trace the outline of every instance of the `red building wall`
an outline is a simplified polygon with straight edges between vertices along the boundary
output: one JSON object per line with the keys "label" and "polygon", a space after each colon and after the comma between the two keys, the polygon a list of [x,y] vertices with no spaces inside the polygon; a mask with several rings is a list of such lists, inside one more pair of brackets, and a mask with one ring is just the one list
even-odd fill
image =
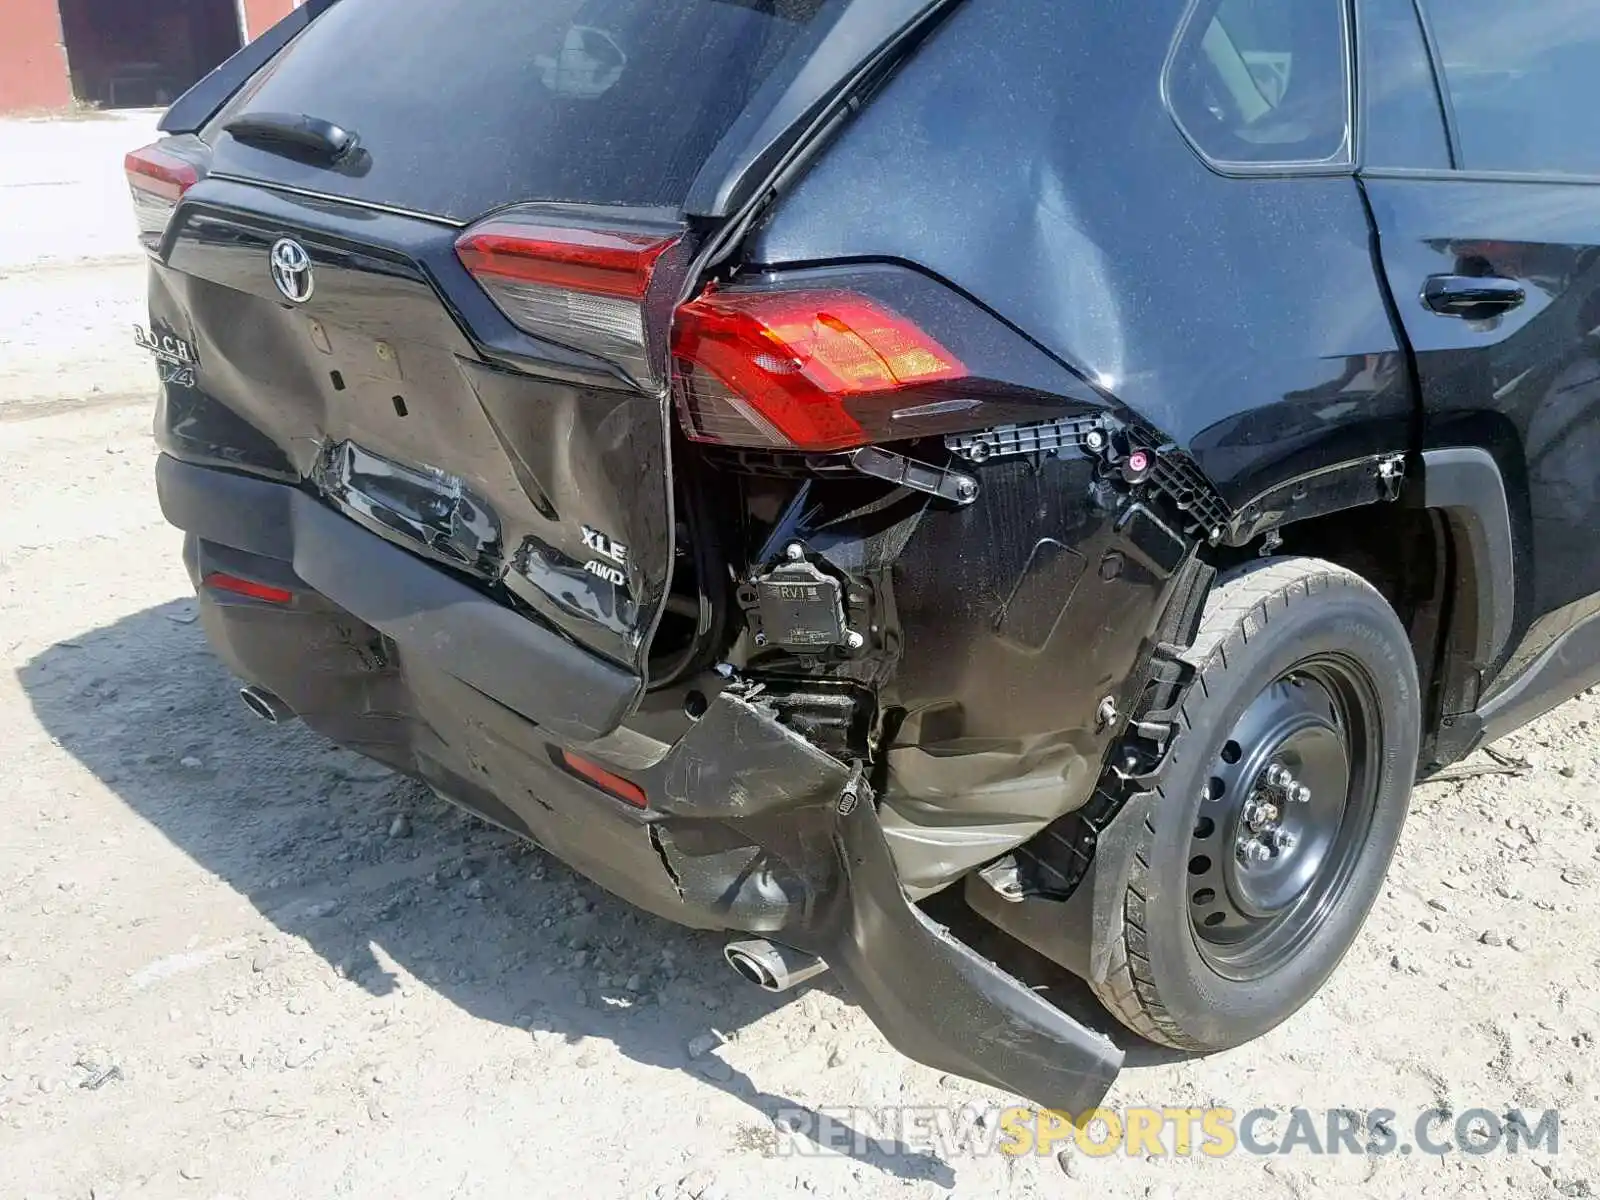
{"label": "red building wall", "polygon": [[[0,0],[0,114],[35,109],[54,109],[69,106],[73,99],[57,0]],[[258,37],[299,5],[296,0],[234,0],[246,41]]]}
{"label": "red building wall", "polygon": [[[72,100],[56,0],[0,0],[0,113],[37,108],[58,108],[68,105]],[[268,4],[274,0],[254,0]]]}
{"label": "red building wall", "polygon": [[245,23],[245,40],[254,40],[285,16],[297,6],[294,0],[241,0]]}

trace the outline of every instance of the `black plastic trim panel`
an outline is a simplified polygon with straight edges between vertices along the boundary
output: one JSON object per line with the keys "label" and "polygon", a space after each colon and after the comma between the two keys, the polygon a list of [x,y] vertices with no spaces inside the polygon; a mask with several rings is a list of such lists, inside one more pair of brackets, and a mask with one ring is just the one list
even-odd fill
{"label": "black plastic trim panel", "polygon": [[1509,506],[1501,471],[1491,454],[1481,448],[1459,447],[1426,451],[1422,456],[1424,469],[1423,505],[1446,511],[1472,559],[1477,590],[1478,640],[1474,657],[1485,669],[1492,665],[1509,643],[1515,612],[1515,560]]}

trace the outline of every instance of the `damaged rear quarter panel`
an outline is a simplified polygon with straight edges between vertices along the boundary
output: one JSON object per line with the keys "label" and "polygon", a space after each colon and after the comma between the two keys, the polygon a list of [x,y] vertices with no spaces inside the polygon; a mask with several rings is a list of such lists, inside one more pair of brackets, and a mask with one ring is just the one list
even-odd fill
{"label": "damaged rear quarter panel", "polygon": [[[1287,482],[1337,463],[1367,464],[1408,446],[1415,401],[1374,261],[1371,224],[1353,171],[1231,179],[1212,170],[1193,153],[1168,110],[1160,86],[1165,58],[1187,6],[1184,0],[1130,6],[1027,3],[960,6],[797,180],[750,238],[749,257],[771,270],[792,263],[907,263],[1005,323],[1093,388],[1104,409],[1145,432],[1187,470],[1228,518]],[[1108,697],[1123,721],[1179,564],[1167,553],[1156,568],[1136,551],[1162,546],[1161,524],[1179,533],[1178,559],[1197,553],[1184,519],[1158,501],[1119,533],[1126,510],[1094,502],[1083,456],[1022,454],[977,465],[981,495],[965,510],[929,508],[896,564],[893,585],[905,646],[884,707],[904,710],[902,724],[889,723],[883,825],[908,886],[928,891],[1001,853],[1090,796],[1112,733],[1096,717]],[[1120,575],[1105,568],[1110,551],[1125,557]]]}
{"label": "damaged rear quarter panel", "polygon": [[[965,509],[927,511],[895,568],[895,599],[903,627],[904,655],[883,700],[905,714],[887,753],[884,827],[908,888],[931,890],[1012,848],[1088,798],[1112,740],[1137,702],[1141,665],[1150,652],[1179,570],[1195,552],[1195,543],[1134,497],[1098,479],[1094,460],[1069,450],[1058,457],[1018,458],[984,465],[982,499]],[[1105,720],[1108,700],[1118,715]]]}
{"label": "damaged rear quarter panel", "polygon": [[1187,0],[1159,0],[1137,5],[1025,3],[961,6],[798,180],[757,233],[750,252],[760,264],[870,260],[912,263],[965,293],[1049,350],[1187,452],[1233,507],[1298,474],[1407,447],[1415,400],[1374,260],[1371,224],[1354,173],[1231,179],[1213,172],[1189,149],[1162,97],[1162,67]]}

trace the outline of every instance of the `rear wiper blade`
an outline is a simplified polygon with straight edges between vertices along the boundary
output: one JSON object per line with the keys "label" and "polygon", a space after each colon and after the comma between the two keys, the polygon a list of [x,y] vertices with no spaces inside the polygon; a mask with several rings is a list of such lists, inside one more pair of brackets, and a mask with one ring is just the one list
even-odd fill
{"label": "rear wiper blade", "polygon": [[256,145],[266,150],[293,150],[321,157],[332,163],[339,163],[351,157],[359,146],[359,135],[329,121],[304,114],[258,112],[240,115],[227,122],[222,128],[236,140]]}

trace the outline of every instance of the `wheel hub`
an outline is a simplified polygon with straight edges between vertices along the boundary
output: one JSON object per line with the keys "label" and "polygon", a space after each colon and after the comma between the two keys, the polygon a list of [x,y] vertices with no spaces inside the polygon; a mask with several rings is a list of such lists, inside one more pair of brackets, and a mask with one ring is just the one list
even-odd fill
{"label": "wheel hub", "polygon": [[1262,917],[1285,908],[1305,889],[1325,858],[1343,808],[1343,794],[1337,795],[1338,804],[1316,804],[1317,790],[1296,778],[1296,770],[1318,776],[1320,786],[1342,792],[1349,782],[1344,749],[1336,727],[1307,713],[1268,750],[1271,759],[1250,785],[1241,806],[1234,834],[1235,873],[1228,881],[1241,913]]}
{"label": "wheel hub", "polygon": [[1315,905],[1341,849],[1353,784],[1353,729],[1337,683],[1320,672],[1300,670],[1280,678],[1258,695],[1240,716],[1212,767],[1192,838],[1188,880],[1192,923],[1203,954],[1221,961],[1253,957],[1253,948],[1272,940],[1297,911]]}

